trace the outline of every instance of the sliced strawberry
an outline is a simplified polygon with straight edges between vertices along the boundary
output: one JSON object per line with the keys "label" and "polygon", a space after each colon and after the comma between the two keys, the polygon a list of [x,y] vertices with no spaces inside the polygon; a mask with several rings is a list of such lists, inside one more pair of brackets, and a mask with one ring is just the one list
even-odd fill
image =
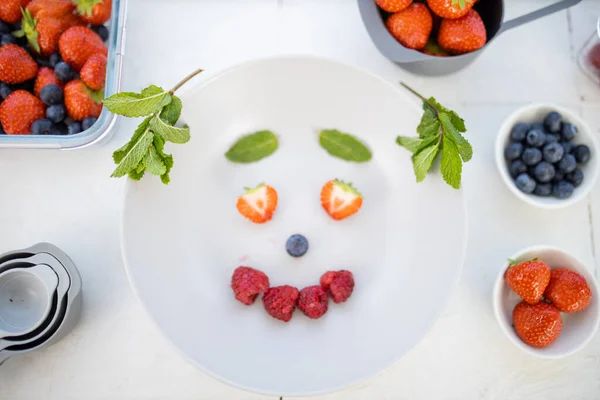
{"label": "sliced strawberry", "polygon": [[261,184],[255,188],[246,189],[246,193],[238,198],[236,206],[239,212],[246,218],[255,223],[261,224],[271,220],[276,208],[278,199],[277,192],[271,187],[265,184]]}
{"label": "sliced strawberry", "polygon": [[362,205],[363,200],[362,196],[351,184],[336,179],[328,182],[323,186],[321,193],[321,204],[325,211],[335,220],[342,220],[358,212]]}

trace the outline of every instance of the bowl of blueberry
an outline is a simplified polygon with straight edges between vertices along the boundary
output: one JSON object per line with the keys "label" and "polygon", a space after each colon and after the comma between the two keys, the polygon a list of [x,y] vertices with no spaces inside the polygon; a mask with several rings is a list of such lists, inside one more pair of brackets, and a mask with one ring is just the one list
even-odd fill
{"label": "bowl of blueberry", "polygon": [[500,174],[509,188],[516,196],[533,205],[549,209],[565,207],[574,203],[587,196],[597,179],[600,165],[597,160],[598,144],[590,129],[584,121],[572,112],[559,106],[547,104],[532,104],[517,110],[507,118],[500,129],[496,144],[496,161]]}

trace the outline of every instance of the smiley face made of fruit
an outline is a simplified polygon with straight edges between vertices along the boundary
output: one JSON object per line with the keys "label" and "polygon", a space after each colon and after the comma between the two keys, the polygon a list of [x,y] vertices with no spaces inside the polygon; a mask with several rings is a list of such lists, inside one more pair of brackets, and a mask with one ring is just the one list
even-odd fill
{"label": "smiley face made of fruit", "polygon": [[[271,287],[268,276],[260,270],[247,266],[240,266],[234,270],[231,281],[231,286],[236,300],[247,306],[253,304],[261,292],[264,308],[270,316],[284,322],[289,322],[297,307],[308,317],[317,320],[327,312],[330,296],[334,303],[342,303],[348,300],[354,289],[354,278],[352,273],[346,270],[328,271],[323,274],[316,285],[307,286],[301,290],[289,285]],[[323,209],[334,221],[341,221],[357,213],[362,207],[363,195],[350,184],[338,179],[325,182],[320,193],[320,201]],[[255,187],[245,189],[245,193],[237,198],[236,207],[240,214],[250,222],[256,224],[265,224],[273,218],[276,211],[279,199],[276,189],[266,184],[261,184]],[[273,153],[278,147],[277,137],[271,131],[262,131],[242,137],[225,155],[231,161],[242,163],[255,162]],[[363,143],[353,136],[334,130],[325,130],[320,132],[320,145],[331,155],[351,162],[365,162],[371,160],[371,152]],[[286,250],[289,255],[296,258],[304,256],[309,248],[308,241],[304,235],[294,234],[286,241]]]}

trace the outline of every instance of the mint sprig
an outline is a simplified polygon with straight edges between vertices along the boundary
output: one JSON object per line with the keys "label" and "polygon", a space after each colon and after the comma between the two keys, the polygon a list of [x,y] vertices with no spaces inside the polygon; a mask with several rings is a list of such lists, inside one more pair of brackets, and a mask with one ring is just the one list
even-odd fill
{"label": "mint sprig", "polygon": [[103,100],[104,106],[113,113],[127,117],[146,117],[138,126],[129,142],[113,153],[113,159],[117,166],[111,176],[116,177],[128,176],[131,180],[140,180],[148,172],[153,175],[159,176],[164,184],[168,184],[170,180],[170,172],[174,164],[172,156],[164,152],[165,141],[180,144],[190,141],[190,130],[187,125],[177,126],[182,110],[182,101],[173,93],[180,87],[202,71],[198,69],[186,77],[168,92],[155,85],[148,86],[139,93],[127,92],[117,93]]}
{"label": "mint sprig", "polygon": [[453,188],[460,189],[463,162],[468,162],[472,157],[473,151],[471,146],[461,133],[466,133],[466,127],[463,119],[455,112],[446,108],[440,104],[432,97],[426,98],[402,82],[400,84],[423,101],[423,108],[424,112],[417,128],[418,137],[397,136],[396,143],[413,153],[412,158],[413,166],[417,182],[423,181],[437,157],[441,153],[440,171],[444,180]]}

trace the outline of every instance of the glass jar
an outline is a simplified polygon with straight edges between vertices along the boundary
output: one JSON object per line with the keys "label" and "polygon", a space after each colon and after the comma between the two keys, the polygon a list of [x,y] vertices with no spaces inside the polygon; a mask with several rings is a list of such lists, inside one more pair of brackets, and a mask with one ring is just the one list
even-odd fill
{"label": "glass jar", "polygon": [[579,52],[578,57],[578,64],[582,71],[598,84],[600,84],[600,19],[598,19],[596,29],[589,39],[586,42]]}

